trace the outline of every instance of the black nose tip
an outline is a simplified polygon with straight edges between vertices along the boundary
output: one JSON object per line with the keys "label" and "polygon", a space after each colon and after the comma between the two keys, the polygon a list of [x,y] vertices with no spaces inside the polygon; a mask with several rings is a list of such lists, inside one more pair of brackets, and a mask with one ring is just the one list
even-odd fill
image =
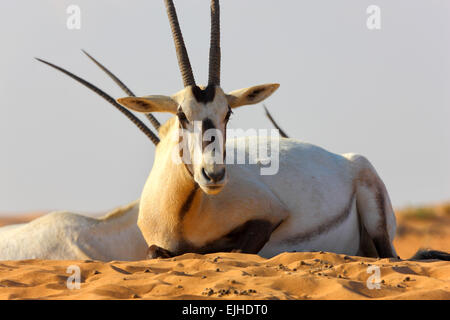
{"label": "black nose tip", "polygon": [[202,172],[203,176],[209,181],[216,182],[220,181],[224,178],[225,174],[225,168],[222,168],[220,171],[216,172],[207,172],[203,167]]}

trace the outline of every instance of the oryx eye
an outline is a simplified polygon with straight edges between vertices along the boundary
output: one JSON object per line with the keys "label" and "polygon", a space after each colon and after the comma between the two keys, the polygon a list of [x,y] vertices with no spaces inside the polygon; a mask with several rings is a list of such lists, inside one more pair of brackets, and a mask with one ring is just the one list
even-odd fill
{"label": "oryx eye", "polygon": [[184,122],[188,122],[188,120],[185,114],[182,110],[179,110],[177,113],[177,115],[180,121]]}

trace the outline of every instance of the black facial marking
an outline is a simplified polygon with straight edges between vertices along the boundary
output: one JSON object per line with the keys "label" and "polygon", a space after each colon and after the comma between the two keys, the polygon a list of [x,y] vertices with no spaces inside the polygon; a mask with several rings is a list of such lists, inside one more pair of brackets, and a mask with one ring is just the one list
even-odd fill
{"label": "black facial marking", "polygon": [[184,112],[180,111],[178,111],[177,115],[180,120],[183,121],[187,121],[187,118]]}
{"label": "black facial marking", "polygon": [[225,164],[226,154],[226,140],[227,136],[226,134],[227,130],[225,128],[224,132],[224,136],[223,141],[224,141],[223,156],[223,160]]}
{"label": "black facial marking", "polygon": [[[204,137],[205,132],[210,129],[215,129],[215,126],[211,119],[207,118],[202,121],[202,137]],[[211,143],[215,141],[215,137],[213,134],[210,141],[202,141],[202,148],[203,150]]]}
{"label": "black facial marking", "polygon": [[178,108],[177,112],[177,116],[179,120],[180,126],[185,129],[186,129],[188,122],[189,122],[185,114],[181,108]]}
{"label": "black facial marking", "polygon": [[205,132],[210,129],[215,129],[215,126],[211,119],[207,118],[202,121],[202,128],[203,132]]}
{"label": "black facial marking", "polygon": [[216,91],[214,85],[209,85],[203,90],[197,86],[192,87],[192,91],[197,101],[197,102],[201,103],[205,103],[205,104],[214,100]]}

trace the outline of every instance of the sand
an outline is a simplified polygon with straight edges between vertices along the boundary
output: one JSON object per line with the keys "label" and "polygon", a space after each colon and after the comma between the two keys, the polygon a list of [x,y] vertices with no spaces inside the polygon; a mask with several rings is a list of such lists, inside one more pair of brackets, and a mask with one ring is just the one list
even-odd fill
{"label": "sand", "polygon": [[[0,299],[450,299],[450,261],[412,261],[355,257],[323,252],[306,252],[302,253],[284,253],[270,259],[265,259],[255,255],[231,253],[221,253],[205,255],[187,254],[174,258],[131,262],[115,261],[107,263],[95,261],[48,261],[44,260],[0,261]],[[450,214],[445,211],[408,211],[398,214],[399,233],[394,243],[400,256],[407,259],[420,247],[429,247],[450,252]],[[70,277],[74,272],[68,272],[68,267],[80,267],[80,289],[68,289],[67,282],[73,284]],[[370,282],[379,270],[378,285]]]}
{"label": "sand", "polygon": [[397,221],[397,233],[394,239],[394,245],[400,257],[405,258],[411,257],[420,247],[429,248],[450,252],[450,203],[443,205],[405,209],[396,211]]}
{"label": "sand", "polygon": [[14,224],[19,224],[28,222],[45,214],[47,213],[45,212],[32,212],[34,213],[20,214],[14,214],[16,215],[10,214],[4,214],[0,215],[0,227],[2,226]]}
{"label": "sand", "polygon": [[[255,255],[226,253],[203,255],[189,254],[169,259],[123,262],[115,261],[108,263],[92,261],[49,261],[31,260],[12,262],[0,262],[0,299],[252,299],[450,299],[450,262],[437,261],[426,262],[399,261],[392,259],[371,259],[326,253],[284,253],[268,260]],[[79,266],[81,273],[80,289],[67,289],[68,274],[66,271],[69,266]],[[371,265],[379,268],[381,282],[379,288],[368,289],[367,279],[375,274],[366,272]]]}

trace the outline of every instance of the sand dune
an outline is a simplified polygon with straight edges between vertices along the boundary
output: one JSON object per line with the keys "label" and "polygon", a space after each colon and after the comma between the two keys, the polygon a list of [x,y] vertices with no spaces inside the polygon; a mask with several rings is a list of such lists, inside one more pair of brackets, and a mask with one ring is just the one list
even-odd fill
{"label": "sand dune", "polygon": [[[271,259],[265,259],[255,255],[224,253],[205,255],[187,254],[175,258],[132,262],[58,261],[27,260],[23,261],[0,261],[0,299],[450,299],[450,262],[438,261],[402,261],[394,259],[376,259],[346,256],[329,253],[314,252],[310,253],[283,253]],[[394,243],[401,258],[408,258],[420,247],[428,247],[439,250],[450,251],[450,205],[409,209],[398,213],[398,233]],[[67,281],[71,274],[67,272],[68,266],[79,266],[81,273],[80,289],[67,289]],[[367,272],[372,265],[380,268],[380,288],[369,289],[367,281],[376,271]],[[2,221],[6,223],[27,221],[18,218]]]}
{"label": "sand dune", "polygon": [[[108,263],[92,261],[44,261],[36,260],[0,262],[0,299],[162,299],[354,299],[450,299],[450,262],[437,261],[425,262],[401,261],[394,259],[372,259],[317,252],[315,253],[284,253],[268,260],[255,255],[225,253],[204,255],[188,254],[171,259],[130,262],[115,261]],[[68,290],[67,285],[67,267],[72,265],[79,266],[81,273],[80,289]],[[366,271],[372,265],[380,268],[380,289],[368,289],[367,279],[374,274]]]}
{"label": "sand dune", "polygon": [[411,257],[419,248],[432,248],[436,250],[440,250],[450,252],[450,203],[446,203],[440,205],[409,208],[396,211],[397,221],[397,234],[394,240],[394,245],[400,257],[405,258]]}
{"label": "sand dune", "polygon": [[7,225],[25,223],[37,218],[47,213],[48,212],[32,212],[34,213],[20,214],[15,214],[17,215],[9,214],[4,214],[0,215],[0,227],[3,226]]}

